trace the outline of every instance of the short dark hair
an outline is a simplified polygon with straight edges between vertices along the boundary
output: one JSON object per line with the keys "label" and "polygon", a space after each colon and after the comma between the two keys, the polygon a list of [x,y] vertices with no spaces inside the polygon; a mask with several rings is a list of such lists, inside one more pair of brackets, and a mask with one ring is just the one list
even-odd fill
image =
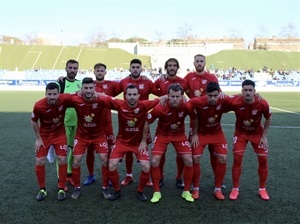
{"label": "short dark hair", "polygon": [[66,67],[67,67],[69,63],[73,64],[77,63],[75,64],[78,64],[79,67],[79,62],[77,60],[73,59],[69,59],[66,63]]}
{"label": "short dark hair", "polygon": [[101,63],[98,63],[94,65],[94,69],[98,68],[96,67],[101,67],[102,66],[106,69],[107,68],[105,64]]}
{"label": "short dark hair", "polygon": [[252,85],[255,89],[255,82],[251,80],[247,79],[242,82],[242,87],[246,85]]}
{"label": "short dark hair", "polygon": [[172,84],[168,87],[168,95],[170,93],[170,89],[171,90],[175,92],[180,91],[182,96],[184,93],[183,87],[178,83],[174,83]]}
{"label": "short dark hair", "polygon": [[206,88],[206,92],[209,93],[213,92],[217,90],[219,93],[220,91],[220,87],[218,83],[216,82],[211,82],[207,84]]}
{"label": "short dark hair", "polygon": [[205,59],[207,58],[202,54],[196,54],[194,57],[195,60],[195,57],[200,56],[198,57],[203,57]]}
{"label": "short dark hair", "polygon": [[60,91],[60,85],[56,82],[51,82],[47,84],[46,87],[46,91],[49,90],[57,89],[59,93]]}
{"label": "short dark hair", "polygon": [[130,89],[137,89],[138,90],[137,86],[133,84],[129,84],[126,88],[126,92],[124,93],[127,93],[127,90]]}
{"label": "short dark hair", "polygon": [[178,60],[174,58],[169,58],[165,63],[164,68],[167,69],[169,61],[170,62],[175,62],[176,63],[178,68],[180,68]]}
{"label": "short dark hair", "polygon": [[83,77],[82,84],[87,84],[94,83],[94,82],[93,78],[89,77],[85,77],[84,79]]}
{"label": "short dark hair", "polygon": [[136,64],[134,63],[142,65],[142,63],[140,59],[132,59],[130,62],[130,67],[132,64]]}

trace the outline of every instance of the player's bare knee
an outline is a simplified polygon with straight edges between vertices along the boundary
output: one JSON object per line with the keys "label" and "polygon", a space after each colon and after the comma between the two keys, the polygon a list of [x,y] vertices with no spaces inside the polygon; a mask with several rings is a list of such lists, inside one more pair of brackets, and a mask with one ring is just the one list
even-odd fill
{"label": "player's bare knee", "polygon": [[36,158],[36,164],[37,166],[41,166],[45,165],[45,157],[41,158]]}
{"label": "player's bare knee", "polygon": [[147,173],[150,172],[150,164],[149,163],[145,163],[143,164],[142,165],[142,171]]}
{"label": "player's bare knee", "polygon": [[195,164],[199,164],[200,162],[201,155],[196,155],[198,156],[193,156],[193,163]]}
{"label": "player's bare knee", "polygon": [[227,159],[227,156],[224,156],[218,155],[218,162],[223,164],[226,163]]}
{"label": "player's bare knee", "polygon": [[151,162],[151,166],[156,167],[158,167],[160,162],[160,159],[162,158],[158,157],[153,157]]}
{"label": "player's bare knee", "polygon": [[117,165],[119,160],[110,160],[109,163],[109,171],[115,171],[117,169]]}

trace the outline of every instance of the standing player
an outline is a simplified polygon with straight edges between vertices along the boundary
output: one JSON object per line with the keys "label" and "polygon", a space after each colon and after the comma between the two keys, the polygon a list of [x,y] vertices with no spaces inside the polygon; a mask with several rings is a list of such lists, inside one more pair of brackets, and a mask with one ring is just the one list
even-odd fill
{"label": "standing player", "polygon": [[198,123],[196,124],[198,128],[198,139],[192,139],[193,157],[194,167],[193,186],[192,195],[194,199],[199,199],[199,185],[201,173],[200,165],[200,159],[206,146],[212,147],[217,158],[217,162],[215,170],[215,188],[214,193],[215,197],[219,200],[224,200],[225,198],[221,190],[221,188],[225,175],[226,171],[227,149],[227,143],[220,123],[223,113],[228,112],[229,108],[229,102],[230,98],[226,97],[223,99],[219,99],[220,89],[219,84],[215,82],[209,82],[206,88],[206,96],[196,97],[188,101],[187,105],[190,109],[194,109],[197,114],[198,118]]}
{"label": "standing player", "polygon": [[165,152],[169,143],[173,145],[177,153],[182,157],[184,164],[184,169],[183,173],[184,181],[184,189],[182,193],[182,198],[189,202],[195,201],[189,191],[193,175],[193,169],[192,154],[189,142],[185,134],[185,118],[189,112],[187,106],[182,102],[184,91],[180,84],[174,83],[169,86],[168,91],[168,100],[164,106],[160,105],[155,106],[153,110],[148,113],[147,120],[145,123],[143,137],[142,141],[140,145],[140,150],[145,150],[147,146],[146,141],[146,135],[149,128],[149,124],[153,123],[158,118],[158,122],[153,147],[151,151],[152,154],[151,171],[154,188],[154,193],[151,202],[154,203],[158,202],[162,198],[159,186],[159,182],[161,175],[159,165],[162,156]]}
{"label": "standing player", "polygon": [[[137,59],[133,59],[130,63],[130,67],[129,71],[132,73],[129,76],[121,80],[120,83],[118,91],[120,94],[123,90],[125,100],[125,93],[128,85],[132,84],[136,86],[138,88],[138,92],[140,96],[138,100],[148,100],[150,94],[153,94],[157,96],[159,95],[159,91],[157,89],[154,85],[154,83],[145,76],[141,75],[142,69],[142,64],[141,60]],[[132,182],[133,182],[132,172],[133,162],[133,153],[131,152],[127,152],[126,155],[125,163],[126,167],[126,175],[125,179],[121,182],[121,185],[125,186]],[[149,132],[148,139],[148,145],[152,142],[150,134],[150,130]],[[151,186],[153,185],[151,181],[149,180],[147,184],[147,186]]]}
{"label": "standing player", "polygon": [[66,195],[64,190],[66,182],[67,165],[66,164],[67,141],[63,121],[68,104],[67,101],[70,95],[60,95],[59,87],[58,83],[47,83],[46,90],[46,97],[35,103],[31,119],[31,123],[36,137],[35,148],[36,163],[35,168],[37,178],[40,190],[35,200],[42,201],[47,196],[45,180],[45,160],[51,145],[54,147],[58,162],[58,171],[59,181],[58,186],[59,188],[57,200],[61,201],[65,199]]}
{"label": "standing player", "polygon": [[[206,64],[206,60],[205,56],[201,54],[198,54],[194,56],[194,61],[193,63],[196,71],[188,73],[184,78],[187,81],[188,85],[188,89],[186,93],[191,99],[195,97],[197,97],[205,95],[205,92],[207,84],[211,82],[215,82],[219,83],[217,78],[214,74],[208,73],[205,69]],[[212,146],[208,147],[210,154],[210,159],[211,165],[214,173],[215,175],[217,160],[218,160],[216,156],[214,156],[214,150]],[[200,169],[199,164],[194,164],[194,166],[198,166],[199,167],[195,169]],[[225,185],[222,185],[222,188],[226,188]],[[222,98],[222,91],[220,97]],[[192,133],[190,133],[191,137]]]}
{"label": "standing player", "polygon": [[[77,117],[74,108],[68,108],[65,116],[64,121],[66,132],[68,144],[67,170],[67,177],[66,181],[71,184],[73,185],[74,183],[72,179],[72,171],[73,155],[73,151],[74,137],[76,132],[77,124]],[[62,93],[73,93],[80,90],[81,88],[81,82],[75,78],[78,72],[79,62],[73,59],[71,59],[66,62],[66,67],[65,69],[67,73],[67,76],[63,78],[58,80],[60,86],[61,92]]]}
{"label": "standing player", "polygon": [[119,161],[123,157],[125,153],[130,152],[134,153],[140,162],[142,170],[140,175],[137,192],[138,199],[144,202],[147,201],[147,198],[143,192],[148,180],[150,176],[150,165],[148,151],[139,152],[138,148],[142,138],[144,125],[146,116],[148,110],[152,109],[159,101],[159,99],[153,100],[149,100],[139,101],[139,96],[138,89],[134,84],[129,84],[125,91],[125,96],[126,100],[118,100],[120,99],[111,100],[112,108],[113,109],[118,111],[118,118],[119,130],[118,134],[116,138],[116,142],[115,146],[111,152],[109,163],[109,179],[111,180],[113,187],[115,191],[109,199],[114,200],[118,199],[121,195],[121,190],[119,180],[119,176],[117,168]]}
{"label": "standing player", "polygon": [[108,147],[105,134],[104,133],[102,125],[102,114],[104,107],[109,107],[109,100],[105,97],[100,97],[95,94],[95,89],[94,82],[92,78],[87,77],[82,80],[82,96],[73,96],[71,106],[75,108],[77,114],[78,120],[78,126],[74,140],[73,161],[72,171],[75,189],[71,196],[73,199],[77,199],[81,195],[80,180],[81,172],[80,163],[83,156],[87,148],[92,147],[99,156],[102,164],[101,170],[102,174],[102,192],[105,199],[109,198],[110,196],[108,189]]}
{"label": "standing player", "polygon": [[[119,84],[118,83],[113,81],[105,80],[106,70],[106,65],[102,63],[98,63],[94,65],[94,72],[96,80],[95,83],[95,88],[96,92],[102,92],[109,96],[113,96],[113,97],[117,95],[116,90],[117,89]],[[109,151],[111,150],[115,142],[115,137],[113,131],[112,123],[111,110],[106,108],[104,108],[102,115],[102,124],[107,141],[108,145]],[[86,161],[89,173],[89,175],[85,181],[84,180],[84,185],[89,185],[94,182],[95,182],[94,169],[94,162],[95,158],[94,153],[94,148],[90,147],[89,147],[87,151]]]}
{"label": "standing player", "polygon": [[[239,184],[242,168],[241,168],[243,157],[247,143],[250,142],[257,156],[258,162],[259,188],[258,195],[264,200],[269,200],[270,198],[266,189],[266,184],[268,173],[268,146],[267,135],[271,122],[271,112],[267,101],[263,99],[259,100],[255,95],[255,83],[251,80],[244,80],[242,84],[242,96],[235,97],[230,104],[236,116],[235,131],[233,139],[233,148],[234,160],[232,170],[233,188],[229,197],[232,200],[237,200],[239,193]],[[264,125],[261,125],[262,115],[265,119]]]}
{"label": "standing player", "polygon": [[[186,80],[182,78],[177,76],[178,69],[180,68],[178,60],[174,58],[169,58],[165,63],[164,67],[166,71],[167,75],[164,79],[160,79],[160,78],[155,81],[154,84],[159,91],[160,91],[160,95],[164,95],[168,94],[168,89],[171,84],[177,83],[181,85],[184,90],[187,90],[187,84]],[[180,155],[178,153],[176,157],[177,170],[176,181],[176,185],[180,188],[184,189],[184,183],[181,177],[183,172],[184,164],[182,159]],[[165,157],[165,153],[164,153],[161,158],[160,163],[160,172],[161,176],[160,181],[160,187],[163,185],[164,181],[164,171]]]}

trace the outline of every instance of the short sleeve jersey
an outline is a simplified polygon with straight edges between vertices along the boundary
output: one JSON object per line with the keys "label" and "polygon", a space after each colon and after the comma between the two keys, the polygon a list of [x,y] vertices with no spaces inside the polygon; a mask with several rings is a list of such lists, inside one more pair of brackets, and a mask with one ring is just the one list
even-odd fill
{"label": "short sleeve jersey", "polygon": [[102,123],[102,114],[104,107],[108,108],[110,104],[108,99],[105,97],[98,97],[94,99],[92,100],[94,101],[85,101],[83,98],[76,95],[73,95],[71,106],[74,107],[77,113],[78,121],[78,125],[76,133],[77,138],[80,138],[88,140],[92,140],[103,134],[104,134]]}
{"label": "short sleeve jersey", "polygon": [[209,105],[207,101],[207,97],[205,96],[200,96],[202,97],[197,97],[189,100],[187,104],[187,105],[190,109],[194,108],[195,112],[197,113],[198,119],[198,133],[205,135],[209,134],[213,134],[222,131],[222,128],[220,123],[223,113],[225,113],[229,111],[229,105],[230,97],[226,97],[223,99],[218,99],[216,105]]}
{"label": "short sleeve jersey", "polygon": [[170,79],[166,78],[163,82],[160,78],[155,81],[154,84],[155,86],[159,91],[160,96],[168,94],[168,89],[171,84],[178,83],[181,85],[184,90],[186,90],[188,86],[186,80],[180,77],[177,77],[176,75],[175,79]]}
{"label": "short sleeve jersey", "polygon": [[196,74],[196,72],[190,72],[183,78],[187,81],[189,92],[189,98],[192,98],[202,96],[206,94],[206,87],[208,83],[213,82],[217,82],[218,84],[218,80],[217,77],[213,74],[206,72],[205,73],[200,75]]}
{"label": "short sleeve jersey", "polygon": [[255,101],[251,104],[246,104],[243,99],[243,96],[236,96],[231,100],[230,105],[231,109],[235,112],[236,117],[235,130],[238,133],[250,134],[255,135],[261,135],[263,132],[263,127],[261,123],[262,117],[262,115],[265,119],[269,119],[271,116],[271,111],[269,106],[266,100],[263,99],[259,100],[255,96]]}
{"label": "short sleeve jersey", "polygon": [[[61,92],[64,93],[73,93],[80,90],[81,88],[81,81],[77,80],[73,81],[69,81],[65,78],[64,77],[63,82],[59,82],[61,87]],[[76,113],[74,108],[68,108],[65,116],[64,122],[66,126],[77,126],[77,118]]]}
{"label": "short sleeve jersey", "polygon": [[70,94],[61,94],[58,99],[55,105],[49,105],[46,98],[44,98],[36,102],[34,106],[31,118],[32,121],[36,122],[40,122],[39,130],[41,137],[48,138],[59,136],[65,133],[64,122],[65,113],[68,106],[70,106],[69,103],[72,97]]}
{"label": "short sleeve jersey", "polygon": [[169,105],[168,101],[165,106],[160,105],[160,104],[155,106],[152,111],[148,113],[147,117],[147,121],[152,124],[158,117],[158,122],[156,131],[156,135],[160,135],[159,134],[167,136],[180,135],[185,135],[185,117],[189,114],[188,107],[187,109],[186,104],[182,103],[179,108],[173,108]]}
{"label": "short sleeve jersey", "polygon": [[[148,100],[150,94],[159,95],[159,92],[152,81],[150,80],[145,76],[140,76],[140,79],[136,80],[131,78],[131,76],[128,76],[120,81],[119,85],[119,89],[125,93],[126,89],[129,84],[134,84],[138,89],[138,91],[140,95],[140,100]],[[125,95],[124,96],[125,98]]]}
{"label": "short sleeve jersey", "polygon": [[129,145],[138,146],[142,139],[144,125],[148,111],[158,104],[159,100],[157,99],[153,100],[149,100],[139,101],[136,107],[132,108],[128,106],[127,101],[118,99],[111,99],[112,109],[118,110],[118,119],[119,129],[117,137],[116,136],[117,140],[124,144]]}

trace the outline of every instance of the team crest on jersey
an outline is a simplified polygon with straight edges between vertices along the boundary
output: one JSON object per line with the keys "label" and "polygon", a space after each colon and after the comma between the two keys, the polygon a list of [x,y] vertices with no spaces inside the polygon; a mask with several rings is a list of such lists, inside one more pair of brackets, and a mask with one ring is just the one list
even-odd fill
{"label": "team crest on jersey", "polygon": [[184,112],[179,112],[178,117],[183,117],[184,116]]}
{"label": "team crest on jersey", "polygon": [[152,117],[153,116],[149,113],[147,116],[147,119],[151,119]]}
{"label": "team crest on jersey", "polygon": [[129,120],[127,121],[127,125],[130,127],[134,127],[137,120],[135,117],[133,120]]}
{"label": "team crest on jersey", "polygon": [[201,96],[201,94],[202,90],[198,89],[200,90],[194,90],[194,95],[197,97]]}
{"label": "team crest on jersey", "polygon": [[257,114],[257,110],[252,110],[252,115],[256,115]]}
{"label": "team crest on jersey", "polygon": [[52,122],[53,120],[53,123],[57,124],[60,120],[60,117],[62,116],[60,116],[56,118],[53,118]]}
{"label": "team crest on jersey", "polygon": [[98,103],[93,103],[92,106],[93,109],[96,109],[98,107]]}
{"label": "team crest on jersey", "polygon": [[81,85],[79,84],[77,84],[77,89],[81,89]]}
{"label": "team crest on jersey", "polygon": [[171,130],[177,130],[180,124],[180,122],[176,122],[178,123],[171,124],[170,127]]}
{"label": "team crest on jersey", "polygon": [[93,118],[95,115],[93,113],[90,115],[84,116],[84,120],[89,123],[92,122]]}
{"label": "team crest on jersey", "polygon": [[253,120],[251,119],[249,120],[247,120],[243,121],[243,123],[244,125],[249,127],[249,125],[250,127],[253,122]]}
{"label": "team crest on jersey", "polygon": [[139,84],[139,89],[144,89],[144,84]]}
{"label": "team crest on jersey", "polygon": [[138,114],[140,110],[141,109],[137,108],[135,110],[134,108],[134,113],[137,114]]}
{"label": "team crest on jersey", "polygon": [[108,88],[107,84],[103,84],[103,89],[108,89]]}
{"label": "team crest on jersey", "polygon": [[209,118],[208,119],[208,123],[213,123],[217,120],[216,119],[215,117],[211,117]]}
{"label": "team crest on jersey", "polygon": [[201,83],[205,85],[207,82],[207,80],[202,80],[202,82]]}
{"label": "team crest on jersey", "polygon": [[57,109],[60,111],[64,110],[63,109],[63,105],[62,105]]}

